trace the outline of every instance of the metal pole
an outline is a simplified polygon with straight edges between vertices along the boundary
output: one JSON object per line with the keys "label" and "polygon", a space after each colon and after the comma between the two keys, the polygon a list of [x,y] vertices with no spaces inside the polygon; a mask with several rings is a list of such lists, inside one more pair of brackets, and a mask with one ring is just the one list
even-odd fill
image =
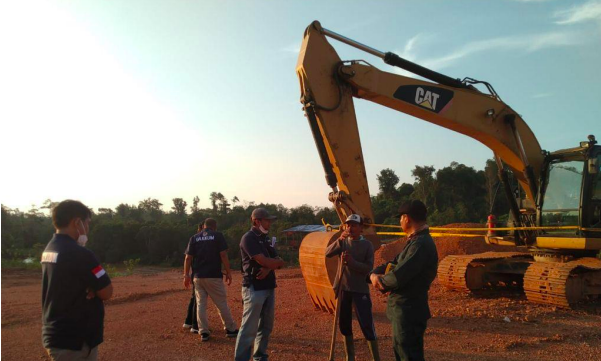
{"label": "metal pole", "polygon": [[361,50],[369,53],[380,58],[384,59],[385,53],[363,44],[348,38],[344,36],[327,29],[322,28],[323,34],[332,38]]}
{"label": "metal pole", "polygon": [[339,261],[339,270],[338,268],[339,275],[337,280],[338,288],[336,302],[335,316],[333,325],[329,357],[329,361],[334,361],[336,334],[337,336],[337,328],[338,322],[340,315],[340,302],[342,286],[341,287],[340,282],[342,277],[343,265],[342,254]]}
{"label": "metal pole", "polygon": [[321,27],[321,30],[324,35],[371,54],[382,59],[387,64],[398,67],[425,78],[444,85],[456,88],[463,88],[477,91],[477,89],[471,85],[464,84],[459,80],[434,71],[409,61],[391,52],[383,52],[363,44],[332,31]]}

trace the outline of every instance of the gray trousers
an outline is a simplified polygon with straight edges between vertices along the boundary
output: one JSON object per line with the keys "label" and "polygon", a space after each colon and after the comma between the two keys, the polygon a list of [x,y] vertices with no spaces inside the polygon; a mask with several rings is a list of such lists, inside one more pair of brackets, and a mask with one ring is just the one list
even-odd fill
{"label": "gray trousers", "polygon": [[224,283],[221,278],[194,278],[194,283],[197,308],[197,315],[199,330],[200,333],[210,333],[207,315],[207,309],[208,297],[210,297],[216,306],[222,321],[224,328],[230,331],[235,331],[237,327],[227,303],[227,294]]}
{"label": "gray trousers", "polygon": [[98,345],[91,350],[85,342],[81,350],[74,350],[55,348],[47,348],[46,350],[52,361],[78,361],[82,360],[89,361],[96,361],[98,358]]}

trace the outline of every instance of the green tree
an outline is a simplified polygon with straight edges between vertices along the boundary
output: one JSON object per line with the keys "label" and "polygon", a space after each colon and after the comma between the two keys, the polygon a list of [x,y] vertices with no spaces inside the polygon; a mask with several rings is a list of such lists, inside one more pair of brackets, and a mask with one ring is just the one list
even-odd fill
{"label": "green tree", "polygon": [[435,205],[436,184],[436,180],[434,177],[435,168],[432,166],[425,166],[421,167],[416,165],[412,173],[413,177],[416,179],[416,183],[414,185],[415,190],[413,194],[413,197],[422,201],[426,205],[428,209],[434,209]]}
{"label": "green tree", "polygon": [[174,198],[172,199],[173,205],[171,208],[176,215],[185,217],[187,214],[186,210],[187,204],[187,202],[181,198]]}
{"label": "green tree", "polygon": [[193,199],[193,203],[191,207],[191,214],[193,214],[198,213],[200,209],[199,209],[198,205],[200,200],[198,196],[195,196]]}
{"label": "green tree", "polygon": [[212,192],[210,194],[210,200],[212,207],[213,211],[216,212],[218,208],[217,203],[218,202],[220,198],[219,195],[223,196],[220,194],[222,193]]}
{"label": "green tree", "polygon": [[377,179],[379,186],[380,193],[384,196],[389,198],[398,199],[399,194],[396,186],[399,182],[399,178],[392,169],[386,168],[381,171],[379,175],[377,175]]}
{"label": "green tree", "polygon": [[161,208],[163,204],[156,199],[152,198],[147,198],[146,200],[140,201],[138,207],[144,214],[146,219],[152,221],[156,221],[160,220],[163,214],[162,208]]}

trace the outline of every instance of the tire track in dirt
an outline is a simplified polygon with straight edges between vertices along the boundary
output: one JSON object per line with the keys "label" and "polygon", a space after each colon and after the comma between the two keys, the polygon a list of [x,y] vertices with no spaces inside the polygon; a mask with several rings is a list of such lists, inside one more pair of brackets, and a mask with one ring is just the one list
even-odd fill
{"label": "tire track in dirt", "polygon": [[116,305],[138,301],[170,293],[190,292],[190,290],[183,289],[180,287],[174,288],[167,289],[151,292],[137,292],[131,293],[121,297],[117,297],[104,302],[105,306],[109,306]]}

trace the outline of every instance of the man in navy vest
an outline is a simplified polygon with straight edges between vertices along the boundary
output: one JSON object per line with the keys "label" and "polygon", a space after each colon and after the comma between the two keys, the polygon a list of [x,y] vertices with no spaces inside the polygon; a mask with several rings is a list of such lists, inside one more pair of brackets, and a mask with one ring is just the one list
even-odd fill
{"label": "man in navy vest", "polygon": [[[216,221],[211,218],[207,218],[204,223],[204,229],[190,238],[185,254],[184,275],[184,285],[187,290],[190,286],[191,280],[193,278],[197,308],[197,317],[201,341],[209,341],[210,333],[207,315],[207,302],[208,296],[212,299],[218,309],[225,331],[226,337],[236,337],[238,333],[237,327],[227,303],[227,293],[223,282],[222,263],[225,269],[225,277],[227,284],[231,284],[232,277],[227,253],[228,246],[222,233],[216,231],[217,227]],[[193,277],[189,274],[192,268]]]}
{"label": "man in navy vest", "polygon": [[113,288],[110,278],[91,251],[85,248],[92,213],[88,207],[78,201],[65,200],[52,209],[52,219],[56,233],[43,252],[41,260],[42,268],[42,334],[43,344],[52,360],[97,360],[98,345],[103,342],[104,301],[112,298]]}
{"label": "man in navy vest", "polygon": [[251,357],[252,350],[254,342],[254,352],[252,356],[255,361],[266,361],[268,357],[267,351],[268,341],[274,324],[275,302],[275,293],[276,283],[275,270],[284,266],[284,262],[277,254],[267,235],[272,222],[277,218],[270,215],[265,208],[256,208],[251,214],[252,227],[242,238],[240,244],[243,279],[242,283],[243,317],[235,348],[235,361],[248,361]]}

